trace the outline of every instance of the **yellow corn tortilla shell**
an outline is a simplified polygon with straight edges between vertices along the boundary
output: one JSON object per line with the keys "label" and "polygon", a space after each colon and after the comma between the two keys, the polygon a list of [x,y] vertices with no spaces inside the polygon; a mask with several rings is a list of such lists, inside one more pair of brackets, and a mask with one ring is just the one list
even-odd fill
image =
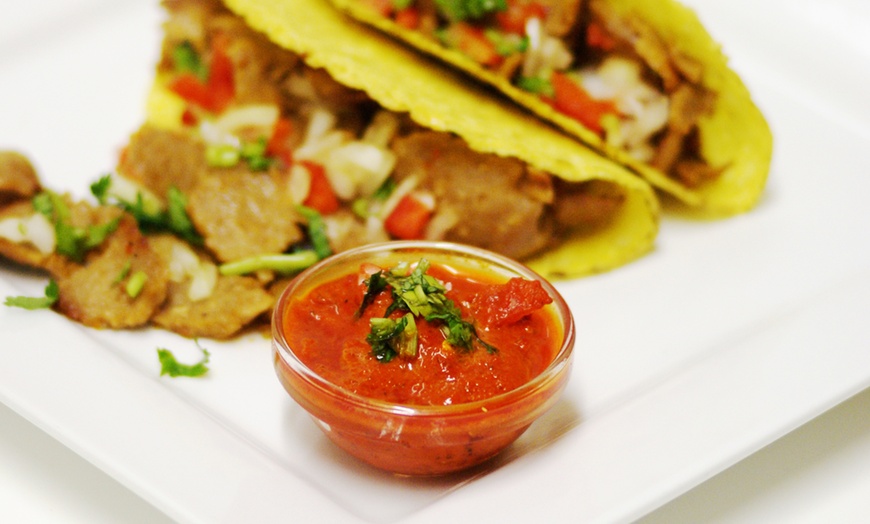
{"label": "yellow corn tortilla shell", "polygon": [[609,11],[621,18],[640,19],[652,29],[669,48],[702,64],[704,68],[703,85],[718,94],[715,112],[699,122],[703,157],[713,166],[725,166],[724,173],[714,181],[697,188],[687,188],[664,173],[631,157],[623,150],[609,146],[595,133],[576,120],[560,113],[539,98],[511,84],[508,79],[480,65],[460,52],[443,47],[437,42],[415,31],[400,26],[393,21],[376,13],[358,0],[329,0],[337,7],[356,19],[379,29],[493,86],[515,102],[562,129],[610,158],[627,166],[664,193],[693,208],[696,215],[709,218],[723,217],[747,211],[756,205],[765,186],[772,154],[772,137],[766,120],[753,102],[749,92],[737,74],[729,68],[726,57],[692,10],[673,0],[600,0],[609,6]]}
{"label": "yellow corn tortilla shell", "polygon": [[[571,237],[554,249],[526,263],[548,278],[572,278],[609,270],[640,257],[652,249],[658,229],[658,200],[650,187],[627,171],[508,103],[497,100],[484,91],[463,86],[454,72],[394,43],[379,33],[347,19],[323,0],[227,0],[225,4],[255,29],[280,46],[302,56],[311,67],[323,68],[338,82],[364,91],[385,108],[400,113],[405,113],[426,128],[458,134],[475,151],[515,157],[567,181],[606,180],[622,188],[626,197],[616,216],[607,226]],[[165,127],[176,121],[183,106],[174,95],[166,90],[158,78],[149,101],[149,121]]]}

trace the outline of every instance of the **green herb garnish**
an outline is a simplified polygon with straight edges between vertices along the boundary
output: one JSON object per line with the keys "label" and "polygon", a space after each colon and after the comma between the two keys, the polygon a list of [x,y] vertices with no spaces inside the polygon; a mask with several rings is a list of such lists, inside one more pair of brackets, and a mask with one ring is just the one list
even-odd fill
{"label": "green herb garnish", "polygon": [[134,197],[121,195],[112,191],[112,175],[106,175],[90,186],[91,192],[102,205],[114,205],[131,214],[136,220],[141,231],[148,233],[165,231],[172,233],[191,244],[198,246],[203,245],[203,239],[196,230],[186,210],[187,196],[175,187],[169,187],[166,196],[166,208],[152,195],[147,195],[142,191],[137,191]]}
{"label": "green herb garnish", "polygon": [[56,239],[56,252],[76,262],[81,262],[88,251],[100,245],[110,234],[116,230],[120,221],[120,217],[103,224],[81,227],[74,226],[71,222],[70,210],[64,199],[59,195],[51,191],[44,191],[33,198],[32,203],[35,210],[50,220],[54,226]]}
{"label": "green herb garnish", "polygon": [[222,275],[243,275],[262,270],[270,270],[285,274],[290,274],[298,272],[312,265],[318,261],[319,257],[314,250],[301,250],[293,253],[273,254],[265,254],[246,258],[223,264],[218,268]]}
{"label": "green herb garnish", "polygon": [[197,377],[205,375],[209,370],[207,365],[209,361],[210,353],[197,343],[197,347],[203,352],[203,358],[198,362],[191,365],[179,363],[171,351],[167,349],[161,348],[157,349],[158,358],[161,364],[161,370],[160,375],[168,375],[172,377],[184,376],[189,377]]}
{"label": "green herb garnish", "polygon": [[506,0],[435,0],[436,6],[443,15],[454,22],[466,20],[470,19],[475,20],[482,18],[491,13],[506,11],[508,7]]}
{"label": "green herb garnish", "polygon": [[326,225],[320,213],[314,209],[302,205],[298,205],[296,210],[306,219],[307,223],[308,236],[314,250],[320,259],[326,258],[332,254],[332,250],[330,246],[326,230]]}
{"label": "green herb garnish", "polygon": [[201,59],[200,55],[194,47],[189,41],[186,40],[179,44],[173,49],[172,54],[173,64],[176,71],[182,73],[192,73],[203,81],[207,80],[209,73],[207,65]]}
{"label": "green herb garnish", "polygon": [[6,297],[4,304],[11,307],[17,307],[32,310],[49,308],[58,300],[59,294],[58,284],[52,279],[45,288],[43,297],[28,297],[24,296]]}
{"label": "green herb garnish", "polygon": [[[451,346],[470,352],[477,343],[491,353],[496,353],[497,349],[480,338],[473,323],[462,318],[460,309],[445,295],[446,289],[443,283],[426,273],[431,265],[426,258],[420,260],[412,272],[406,262],[388,271],[379,271],[366,280],[366,291],[355,317],[359,318],[378,294],[390,288],[392,302],[385,311],[384,316],[370,319],[371,330],[366,340],[372,346],[374,355],[379,361],[388,362],[397,354],[410,358],[416,354],[417,329],[413,319],[419,316],[429,322],[439,323],[446,340]],[[402,319],[395,321],[387,317],[394,311],[406,311]],[[407,346],[413,342],[413,350]]]}
{"label": "green herb garnish", "polygon": [[417,330],[414,317],[410,312],[397,320],[386,318],[370,318],[371,331],[365,340],[372,346],[372,353],[378,361],[386,363],[390,361],[397,355],[406,358],[411,358],[415,356],[417,351]]}
{"label": "green herb garnish", "polygon": [[525,77],[521,76],[515,81],[515,85],[519,88],[534,94],[550,97],[554,97],[554,89],[552,84],[548,79],[541,77]]}

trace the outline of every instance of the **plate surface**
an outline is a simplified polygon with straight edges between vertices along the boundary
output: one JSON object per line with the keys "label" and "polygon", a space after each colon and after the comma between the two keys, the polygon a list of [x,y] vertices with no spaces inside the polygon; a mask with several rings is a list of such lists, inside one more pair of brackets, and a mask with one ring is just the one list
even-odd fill
{"label": "plate surface", "polygon": [[[468,474],[438,480],[414,481],[380,474],[337,452],[283,392],[270,366],[268,340],[253,336],[230,343],[201,342],[212,354],[210,376],[198,380],[160,378],[155,348],[170,347],[181,359],[196,360],[200,352],[192,342],[161,331],[107,332],[87,330],[52,313],[0,308],[0,400],[171,516],[184,522],[281,521],[290,516],[313,522],[442,522],[447,518],[555,518],[583,522],[632,520],[669,500],[870,385],[870,329],[864,323],[870,304],[870,214],[861,198],[870,193],[870,107],[862,88],[870,78],[870,44],[860,29],[870,24],[870,13],[856,1],[776,0],[767,2],[695,0],[690,3],[724,47],[772,125],[775,139],[774,163],[765,199],[753,213],[707,224],[666,217],[655,252],[640,261],[604,275],[558,284],[574,311],[578,327],[576,367],[563,400],[496,463]],[[15,5],[16,15],[0,20],[0,147],[18,149],[32,158],[47,186],[85,197],[89,183],[112,168],[119,148],[142,120],[145,97],[159,49],[161,13],[156,1],[55,0]],[[0,265],[0,296],[41,294],[45,278]]]}

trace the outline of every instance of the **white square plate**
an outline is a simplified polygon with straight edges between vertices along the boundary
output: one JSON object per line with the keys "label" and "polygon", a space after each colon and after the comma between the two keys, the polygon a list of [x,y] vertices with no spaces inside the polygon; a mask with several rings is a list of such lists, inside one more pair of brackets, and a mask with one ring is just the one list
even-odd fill
{"label": "white square plate", "polygon": [[[268,340],[253,335],[231,343],[201,342],[212,354],[210,375],[197,380],[160,378],[156,347],[169,347],[182,359],[197,360],[200,353],[193,342],[161,331],[102,332],[86,329],[50,312],[0,307],[0,400],[174,518],[186,522],[244,521],[443,522],[447,519],[505,520],[624,521],[646,513],[870,385],[870,234],[870,217],[865,200],[870,192],[870,105],[865,90],[870,77],[870,12],[857,1],[771,0],[767,2],[692,0],[691,4],[726,50],[770,122],[775,136],[775,156],[766,197],[753,213],[707,224],[666,217],[655,251],[638,262],[603,275],[558,284],[575,313],[578,329],[576,368],[563,400],[493,465],[465,475],[425,481],[394,478],[361,465],[334,449],[281,389],[271,367]],[[39,3],[17,3],[0,23],[0,146],[29,154],[48,187],[86,197],[89,184],[113,167],[119,150],[144,117],[144,103],[159,49],[161,12],[155,0],[53,0]],[[0,264],[0,296],[41,294],[46,278]]]}

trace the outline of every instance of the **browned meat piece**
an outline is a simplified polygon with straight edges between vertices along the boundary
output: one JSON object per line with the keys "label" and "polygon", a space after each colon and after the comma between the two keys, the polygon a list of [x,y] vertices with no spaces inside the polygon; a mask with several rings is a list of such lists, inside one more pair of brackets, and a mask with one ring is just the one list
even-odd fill
{"label": "browned meat piece", "polygon": [[191,247],[172,235],[157,235],[150,238],[151,245],[169,269],[169,282],[168,300],[153,319],[154,324],[188,337],[230,338],[257,317],[270,310],[274,301],[273,297],[265,291],[256,279],[248,277],[230,277],[218,275],[213,288],[207,291],[197,290],[205,296],[191,296],[192,277],[182,268],[193,263],[185,258],[191,255],[199,259],[200,264],[209,265],[213,262],[207,254],[194,252]]}
{"label": "browned meat piece", "polygon": [[560,228],[575,230],[591,228],[605,224],[609,218],[615,216],[615,211],[624,201],[625,195],[619,187],[603,181],[591,181],[577,184],[573,184],[558,180],[554,207],[554,217]]}
{"label": "browned meat piece", "polygon": [[24,156],[16,152],[8,151],[0,151],[0,206],[18,199],[29,198],[35,195],[40,189],[40,183],[35,170],[29,160]]}
{"label": "browned meat piece", "polygon": [[[0,236],[0,256],[27,266],[46,270],[51,267],[61,267],[67,263],[63,257],[54,253],[44,253],[28,242],[14,242]],[[30,200],[23,200],[7,206],[0,209],[0,220],[13,217],[18,218],[29,217],[35,213]]]}
{"label": "browned meat piece", "polygon": [[198,231],[203,235],[206,245],[222,263],[265,253],[280,253],[304,237],[298,225],[299,218],[287,186],[286,173],[268,172],[251,173],[246,167],[239,167],[216,170],[202,178],[189,194],[188,211]]}
{"label": "browned meat piece", "polygon": [[398,158],[395,174],[397,179],[413,176],[419,177],[419,186],[429,191],[435,196],[439,213],[453,214],[458,221],[445,232],[445,239],[479,246],[517,258],[523,258],[541,250],[554,238],[554,226],[545,216],[545,203],[523,190],[529,176],[519,161],[489,154],[485,155],[470,150],[462,140],[444,133],[418,132],[396,140],[395,148]]}
{"label": "browned meat piece", "polygon": [[227,339],[237,334],[255,319],[270,310],[275,300],[255,278],[237,276],[219,276],[215,288],[210,296],[197,301],[191,301],[187,294],[187,286],[182,283],[171,283],[169,289],[169,299],[165,306],[153,318],[154,324],[190,338],[203,337],[219,339]]}
{"label": "browned meat piece", "polygon": [[[714,94],[688,83],[682,83],[672,94],[669,110],[668,125],[665,133],[658,146],[655,157],[651,163],[655,167],[665,172],[675,173],[677,177],[685,182],[674,169],[681,160],[690,159],[695,148],[691,148],[688,139],[697,125],[699,119],[712,111],[715,98]],[[719,171],[714,168],[708,170],[711,175]]]}
{"label": "browned meat piece", "polygon": [[120,160],[118,171],[122,175],[143,185],[162,198],[166,196],[167,191],[174,186],[186,195],[207,168],[205,161],[205,147],[202,142],[184,133],[165,130],[146,125],[133,134]]}
{"label": "browned meat piece", "polygon": [[542,0],[540,3],[544,5],[548,10],[548,14],[544,24],[544,28],[545,32],[556,37],[562,38],[568,36],[580,19],[581,10],[583,7],[583,0]]}
{"label": "browned meat piece", "polygon": [[[90,327],[120,329],[145,325],[166,298],[167,284],[167,271],[160,257],[150,248],[148,240],[139,232],[137,225],[130,215],[124,215],[116,231],[105,240],[103,245],[87,255],[84,265],[76,267],[69,275],[58,277],[59,299],[56,306],[58,310],[70,318]],[[139,272],[144,272],[146,277],[144,286],[137,296],[131,298],[126,289],[126,280]]]}

